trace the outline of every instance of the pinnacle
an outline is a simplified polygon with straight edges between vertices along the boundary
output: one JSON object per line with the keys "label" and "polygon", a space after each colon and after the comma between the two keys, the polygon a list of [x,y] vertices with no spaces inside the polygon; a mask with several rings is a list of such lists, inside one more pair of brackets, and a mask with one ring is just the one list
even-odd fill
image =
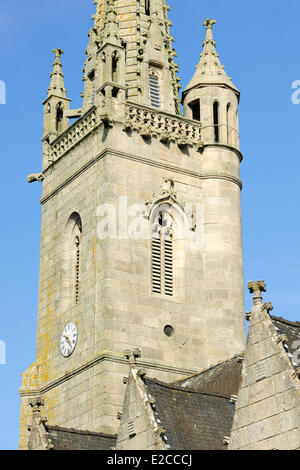
{"label": "pinnacle", "polygon": [[200,56],[200,61],[196,69],[196,71],[192,79],[186,88],[185,91],[200,85],[219,84],[226,85],[238,93],[239,93],[237,89],[233,84],[230,77],[226,73],[224,68],[219,59],[219,55],[216,50],[216,43],[213,37],[213,26],[217,21],[207,18],[202,25],[206,27],[206,37],[203,43],[203,51]]}
{"label": "pinnacle", "polygon": [[59,49],[53,49],[53,51],[52,51],[55,55],[55,60],[53,64],[53,69],[50,75],[50,85],[48,89],[48,96],[51,96],[53,94],[60,97],[65,98],[66,96],[66,90],[64,84],[64,75],[62,69],[62,65],[60,57],[64,53],[62,49],[58,48]]}

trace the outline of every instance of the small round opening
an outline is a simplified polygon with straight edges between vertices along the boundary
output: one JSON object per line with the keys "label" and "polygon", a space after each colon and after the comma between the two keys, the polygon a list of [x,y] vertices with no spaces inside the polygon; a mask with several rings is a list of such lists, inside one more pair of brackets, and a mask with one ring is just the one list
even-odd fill
{"label": "small round opening", "polygon": [[166,336],[170,337],[174,335],[175,333],[175,332],[174,328],[170,325],[166,325],[164,329],[164,332]]}

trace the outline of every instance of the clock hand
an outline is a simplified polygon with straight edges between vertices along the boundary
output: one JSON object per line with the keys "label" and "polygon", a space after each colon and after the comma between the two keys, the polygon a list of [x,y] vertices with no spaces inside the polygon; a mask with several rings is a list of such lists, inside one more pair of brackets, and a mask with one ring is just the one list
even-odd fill
{"label": "clock hand", "polygon": [[71,346],[71,342],[69,338],[65,335],[64,336],[69,345]]}

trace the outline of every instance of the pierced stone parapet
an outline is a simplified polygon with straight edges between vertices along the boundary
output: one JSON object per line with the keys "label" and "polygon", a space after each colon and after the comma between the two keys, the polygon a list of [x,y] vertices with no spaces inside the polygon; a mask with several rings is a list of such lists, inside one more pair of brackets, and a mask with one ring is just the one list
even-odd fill
{"label": "pierced stone parapet", "polygon": [[[165,144],[171,141],[175,143],[182,149],[187,147],[191,147],[200,151],[204,148],[201,139],[201,124],[186,118],[166,113],[135,104],[126,104],[126,118],[123,124],[123,129],[126,133],[131,130],[139,133],[143,138],[148,139],[155,137]],[[48,160],[53,162],[63,155],[78,143],[102,122],[109,127],[113,127],[113,121],[111,116],[98,113],[96,107],[93,107],[66,130],[49,145],[49,151]]]}
{"label": "pierced stone parapet", "polygon": [[127,104],[126,115],[126,119],[123,128],[125,132],[131,130],[139,133],[142,137],[146,138],[157,137],[162,143],[167,143],[170,141],[176,142],[179,147],[182,148],[190,146],[198,150],[202,150],[203,146],[203,142],[201,140],[201,123],[197,123],[188,119],[159,111],[135,104]]}
{"label": "pierced stone parapet", "polygon": [[95,128],[98,123],[96,108],[92,108],[83,116],[72,125],[50,145],[50,159],[54,161],[70,149],[89,133],[89,132]]}

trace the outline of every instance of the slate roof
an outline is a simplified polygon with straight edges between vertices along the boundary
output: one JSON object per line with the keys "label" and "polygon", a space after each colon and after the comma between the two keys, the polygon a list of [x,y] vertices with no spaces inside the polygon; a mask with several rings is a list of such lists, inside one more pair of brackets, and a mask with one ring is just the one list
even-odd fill
{"label": "slate roof", "polygon": [[51,442],[54,446],[53,450],[110,450],[115,447],[117,438],[117,436],[113,436],[100,433],[64,428],[57,426],[46,426],[47,435]]}
{"label": "slate roof", "polygon": [[[285,335],[287,340],[284,345],[287,353],[294,368],[300,367],[300,322],[295,322],[289,321],[281,317],[270,316],[273,324],[275,328],[278,335]],[[297,350],[299,351],[297,354]]]}
{"label": "slate roof", "polygon": [[191,377],[176,382],[176,385],[181,388],[209,394],[219,394],[229,396],[238,394],[240,384],[243,361],[243,353],[227,361],[224,361]]}
{"label": "slate roof", "polygon": [[226,446],[224,443],[224,438],[230,436],[235,409],[235,403],[231,401],[229,396],[218,394],[199,393],[191,388],[184,389],[176,384],[166,384],[155,379],[146,378],[144,380],[148,393],[154,397],[156,402],[153,407],[154,413],[159,424],[165,429],[166,433],[164,439],[169,448],[173,450],[226,450]]}

